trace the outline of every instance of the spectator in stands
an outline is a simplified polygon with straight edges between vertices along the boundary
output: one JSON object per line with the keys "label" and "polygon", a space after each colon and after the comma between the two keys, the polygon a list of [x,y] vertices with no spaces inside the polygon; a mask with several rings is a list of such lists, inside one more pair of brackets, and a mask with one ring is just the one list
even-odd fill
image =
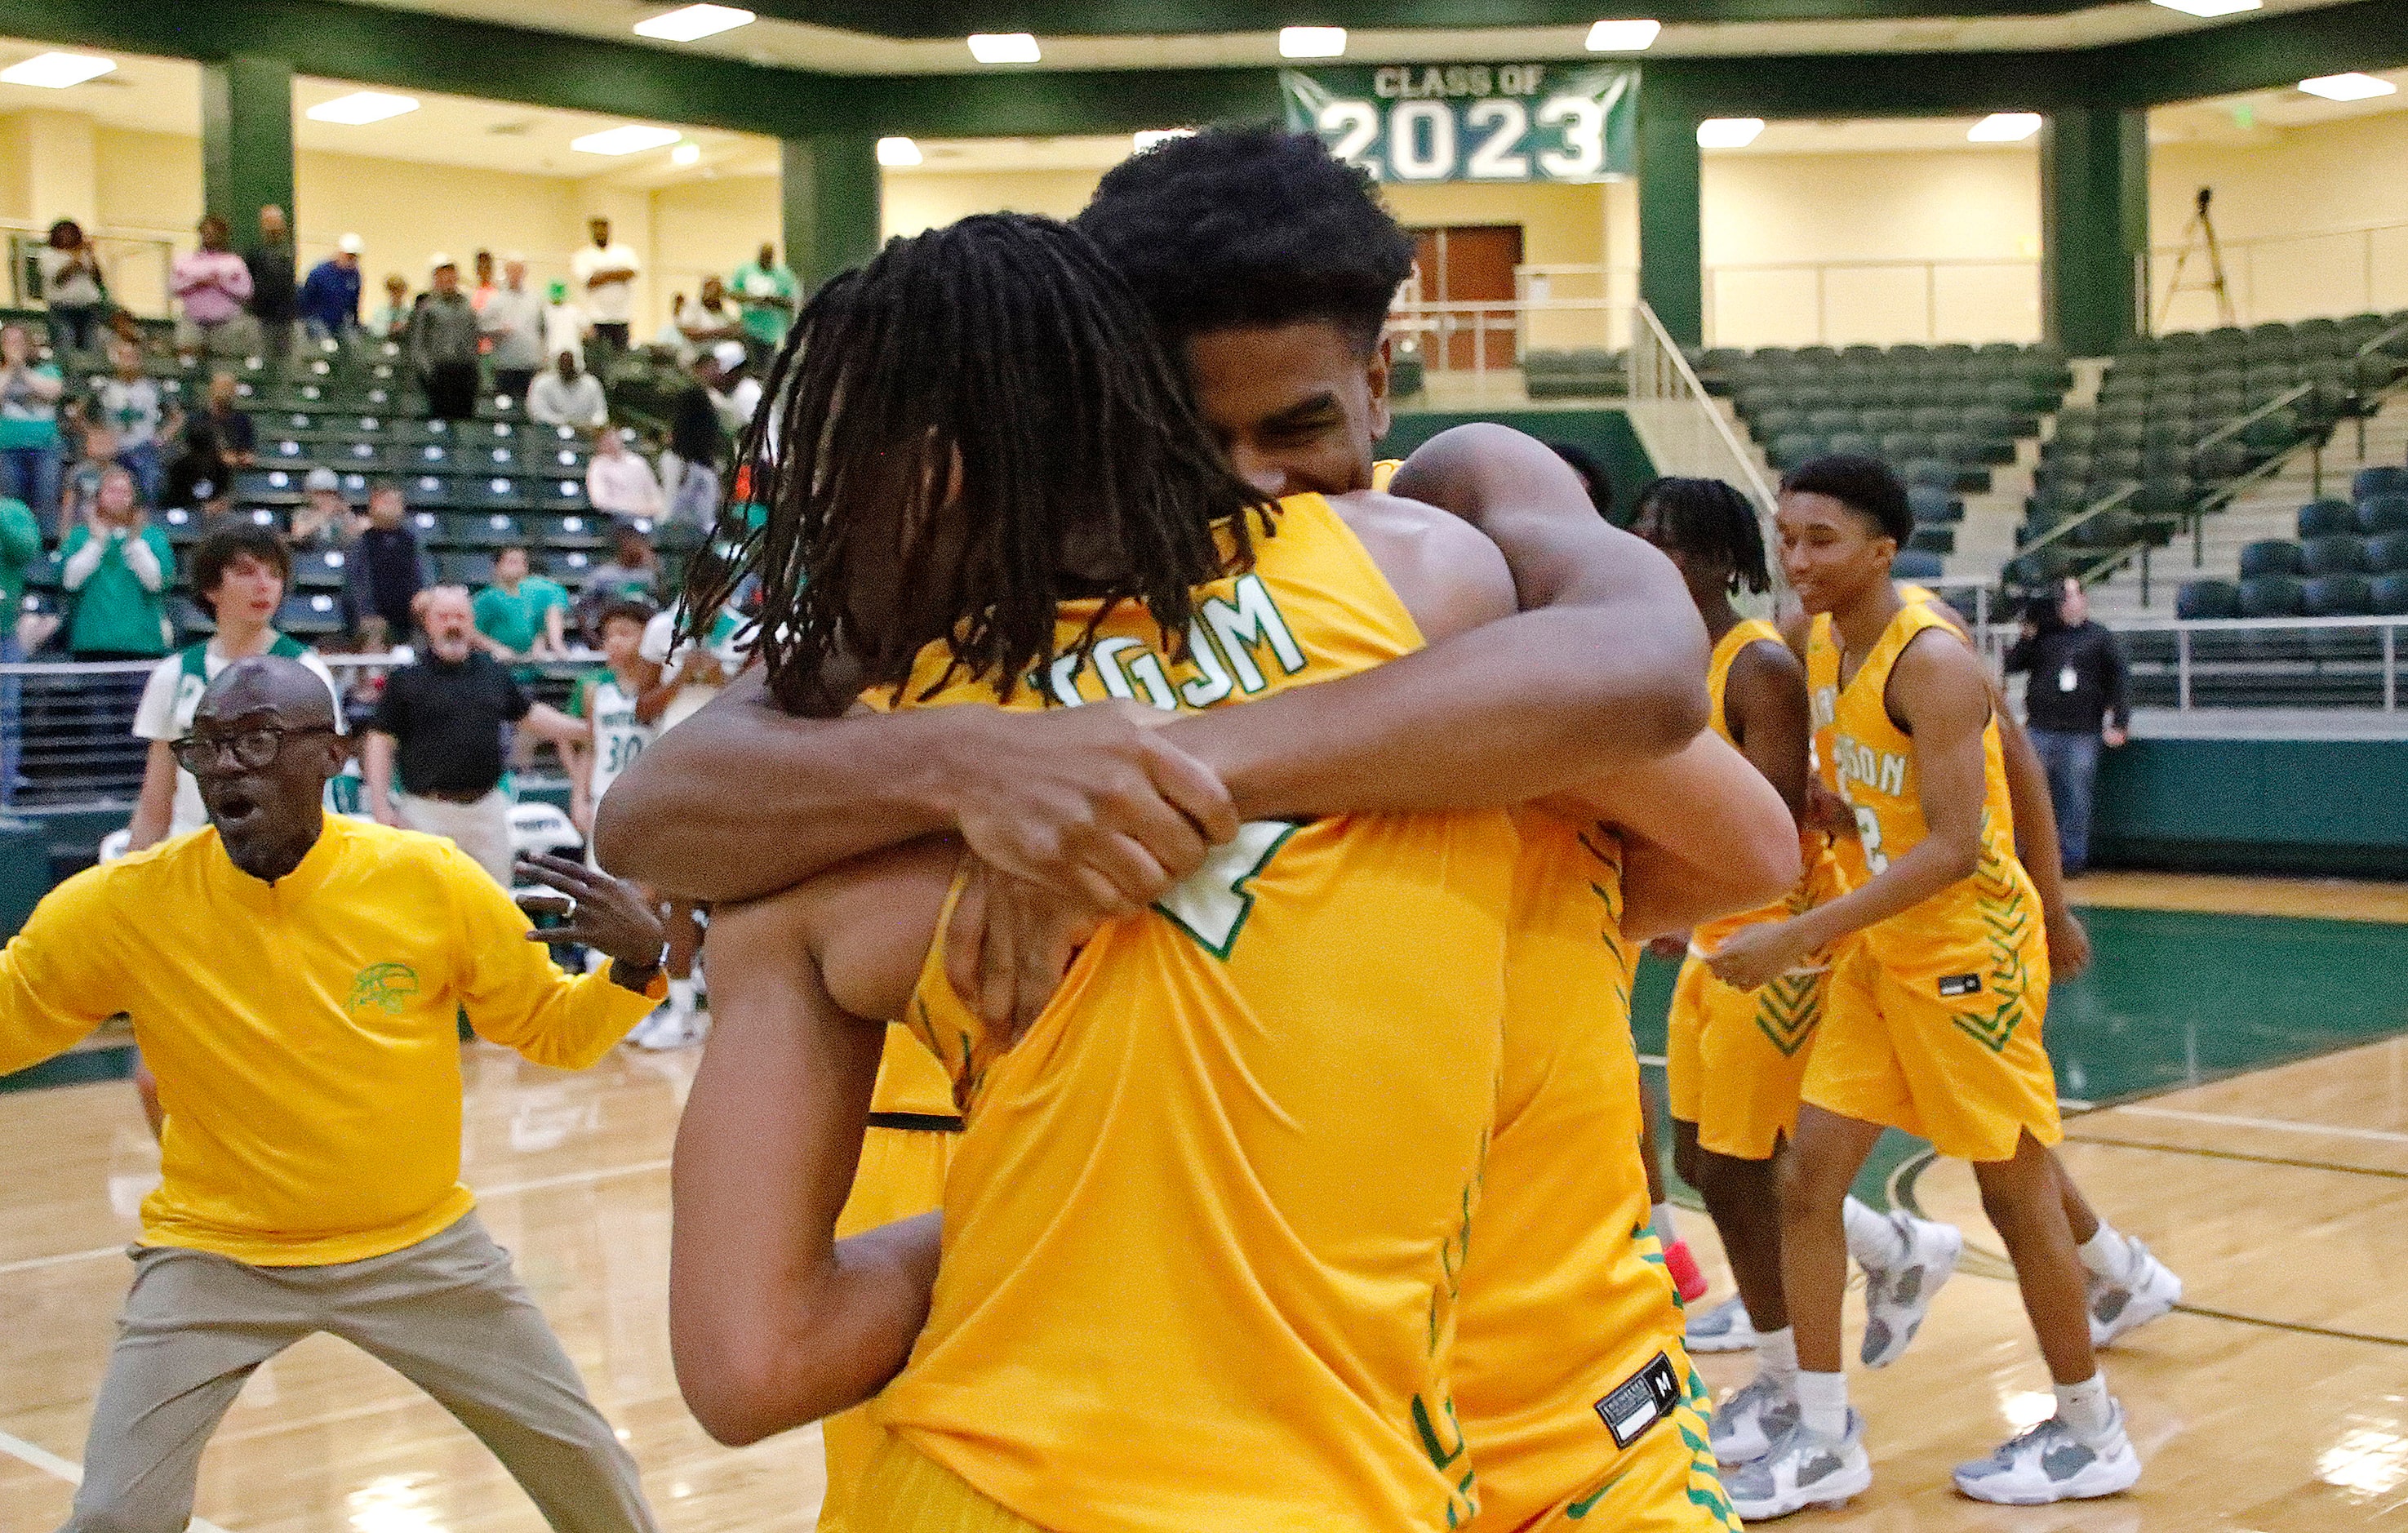
{"label": "spectator in stands", "polygon": [[526,261],[514,251],[505,258],[503,282],[480,308],[480,330],[488,346],[495,393],[523,400],[542,365],[546,322],[544,306],[538,295],[526,287]]}
{"label": "spectator in stands", "polygon": [[27,504],[41,523],[47,539],[59,536],[59,508],[63,443],[58,423],[58,405],[64,387],[57,365],[34,360],[31,336],[23,324],[0,325],[0,494]]}
{"label": "spectator in stands", "polygon": [[376,310],[369,321],[368,329],[372,337],[379,340],[398,343],[406,340],[408,329],[414,307],[410,300],[406,279],[399,274],[391,274],[383,281],[386,302]]}
{"label": "spectator in stands", "polygon": [[580,596],[576,614],[580,634],[595,635],[599,610],[615,600],[640,600],[657,609],[660,604],[661,570],[656,553],[643,529],[633,523],[622,521],[614,526],[614,552],[610,563],[591,569]]}
{"label": "spectator in stands", "polygon": [[276,205],[266,205],[258,212],[260,240],[243,258],[251,281],[251,311],[260,326],[263,353],[280,359],[290,355],[297,313],[298,283],[295,256],[284,210]]}
{"label": "spectator in stands", "polygon": [[108,426],[116,437],[116,458],[134,473],[145,504],[158,505],[163,478],[162,437],[165,421],[165,405],[156,382],[143,373],[139,350],[112,338],[108,348],[113,373],[94,387],[89,412],[91,418]]}
{"label": "spectator in stands", "polygon": [[305,481],[306,501],[294,510],[286,540],[294,552],[306,552],[348,550],[361,531],[342,489],[339,475],[330,467],[312,468]]}
{"label": "spectator in stands", "polygon": [[252,279],[246,262],[228,248],[228,228],[223,219],[209,213],[198,224],[199,249],[177,258],[171,265],[170,288],[184,308],[175,335],[178,350],[189,359],[205,351],[214,356],[245,356],[257,350],[258,327],[245,308],[252,294]]}
{"label": "spectator in stands", "polygon": [[2005,663],[2008,673],[2028,672],[2027,730],[2047,773],[2064,873],[2076,876],[2086,868],[2095,784],[2101,745],[2115,749],[2127,743],[2130,714],[2126,659],[2119,640],[2110,630],[2089,620],[2086,595],[2078,580],[2067,578],[2056,598],[2036,604]]}
{"label": "spectator in stands", "polygon": [[336,254],[315,265],[303,279],[296,308],[308,335],[316,340],[347,343],[361,330],[359,309],[363,288],[358,261],[365,246],[359,235],[347,232],[338,238]]}
{"label": "spectator in stands", "polygon": [[248,468],[255,465],[256,427],[250,414],[238,407],[239,383],[231,372],[220,371],[212,375],[207,392],[205,411],[202,417],[218,436],[219,447],[227,461],[236,468]]}
{"label": "spectator in stands", "polygon": [[677,312],[677,323],[688,347],[698,353],[724,341],[740,341],[746,334],[738,307],[727,299],[724,285],[716,276],[705,277],[697,301]]}
{"label": "spectator in stands", "polygon": [[567,283],[555,279],[548,287],[548,300],[543,314],[543,355],[555,356],[565,350],[578,355],[580,366],[585,363],[584,341],[590,328],[585,311],[578,305],[569,301]]}
{"label": "spectator in stands", "polygon": [[495,283],[495,262],[493,252],[487,249],[478,249],[472,256],[472,272],[474,279],[469,294],[471,306],[480,316],[497,289]]}
{"label": "spectator in stands", "polygon": [[572,427],[581,431],[598,431],[608,423],[608,404],[600,382],[591,375],[580,372],[575,353],[565,351],[556,355],[554,369],[536,379],[524,395],[528,419],[539,424]]}
{"label": "spectator in stands", "polygon": [[168,649],[164,597],[175,576],[174,555],[165,535],[144,515],[131,473],[113,466],[107,471],[91,514],[69,532],[62,550],[61,584],[76,597],[66,642],[78,660],[124,660],[158,657]]}
{"label": "spectator in stands", "polygon": [[594,336],[611,352],[624,352],[630,346],[629,327],[633,315],[633,283],[641,271],[641,262],[630,246],[611,241],[609,222],[596,216],[589,221],[590,244],[572,256],[571,272],[579,292],[579,301],[590,320]]}
{"label": "spectator in stands", "polygon": [[179,767],[169,745],[190,732],[194,714],[207,687],[230,662],[270,652],[295,659],[324,680],[331,697],[339,699],[339,689],[316,653],[273,627],[291,577],[290,554],[270,528],[237,523],[208,535],[191,553],[190,578],[194,600],[213,615],[214,634],[165,658],[150,674],[136,713],[132,733],[150,742],[143,781],[130,824],[129,851],[138,851],[172,836],[199,829],[208,822],[194,777]]}
{"label": "spectator in stands", "polygon": [[346,598],[363,650],[380,651],[408,639],[412,628],[414,602],[421,591],[436,583],[434,565],[407,523],[407,509],[400,486],[383,481],[370,490],[367,527],[361,532],[346,564]]}
{"label": "spectator in stands", "polygon": [[[42,531],[29,508],[21,499],[0,496],[0,665],[22,663],[26,655],[19,635],[29,569],[44,555]],[[21,681],[14,675],[0,676],[0,809],[11,804],[21,781],[22,728]]]}
{"label": "spectator in stands", "polygon": [[[446,837],[508,888],[512,858],[508,803],[498,787],[504,769],[503,725],[517,723],[541,738],[572,749],[587,736],[585,724],[531,698],[503,666],[476,646],[472,603],[465,587],[447,585],[428,588],[419,605],[428,652],[390,675],[363,743],[363,776],[370,810],[379,822]],[[392,790],[397,760],[401,790],[397,801]]]}
{"label": "spectator in stands", "polygon": [[712,348],[706,378],[711,384],[714,405],[719,410],[728,436],[739,436],[758,408],[763,389],[752,367],[750,352],[738,342],[722,342]]}
{"label": "spectator in stands", "polygon": [[62,218],[50,227],[46,244],[36,253],[53,351],[61,355],[95,351],[108,306],[105,281],[96,251],[75,220]]}
{"label": "spectator in stands", "polygon": [[478,316],[460,288],[456,265],[448,255],[437,254],[432,261],[432,290],[421,298],[408,324],[408,359],[422,380],[431,418],[452,421],[467,420],[474,415],[480,376]]}
{"label": "spectator in stands", "polygon": [[236,467],[224,455],[217,428],[205,416],[187,424],[179,455],[167,466],[159,502],[165,507],[187,509],[208,515],[220,513],[230,508]]}
{"label": "spectator in stands", "polygon": [[595,452],[588,465],[586,481],[589,502],[595,510],[618,518],[653,520],[664,514],[661,486],[649,461],[626,448],[626,431],[607,427],[597,434]]}
{"label": "spectator in stands", "polygon": [[764,242],[752,264],[737,268],[729,283],[741,307],[743,326],[757,353],[774,352],[782,341],[796,309],[796,283],[793,272],[778,261],[774,244]]}
{"label": "spectator in stands", "polygon": [[118,465],[117,439],[106,422],[94,417],[86,421],[79,436],[77,459],[63,472],[61,498],[63,525],[72,526],[87,518],[96,502],[106,470]]}
{"label": "spectator in stands", "polygon": [[472,609],[477,644],[498,660],[557,659],[566,654],[565,629],[569,599],[566,588],[533,571],[530,551],[522,544],[500,549],[494,559],[493,583],[476,595]]}

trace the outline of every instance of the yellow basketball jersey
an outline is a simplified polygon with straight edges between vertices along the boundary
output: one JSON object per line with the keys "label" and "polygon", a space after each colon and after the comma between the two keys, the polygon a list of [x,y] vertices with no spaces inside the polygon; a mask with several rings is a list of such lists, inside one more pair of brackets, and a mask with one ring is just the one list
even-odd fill
{"label": "yellow basketball jersey", "polygon": [[[1930,628],[1956,631],[1927,604],[1902,607],[1853,676],[1838,691],[1834,712],[1834,762],[1840,793],[1853,809],[1859,835],[1848,842],[1867,877],[1876,876],[1929,834],[1921,806],[1914,740],[1890,718],[1885,693],[1897,660],[1910,642]],[[1993,714],[1983,730],[1985,795],[1980,862],[1975,872],[1907,910],[1867,928],[1858,935],[1884,967],[1899,976],[1953,975],[1964,968],[1965,950],[1981,950],[1986,923],[2002,907],[2038,910],[2026,873],[2015,856],[1998,720]]]}
{"label": "yellow basketball jersey", "polygon": [[[1800,844],[1805,872],[1797,889],[1784,898],[1758,910],[1728,915],[1700,924],[1691,934],[1692,953],[1712,953],[1737,930],[1746,925],[1787,918],[1811,906],[1813,892],[1828,880],[1817,880],[1817,860],[1828,855],[1827,838],[1816,833],[1801,832]],[[1742,651],[1755,642],[1784,643],[1778,629],[1769,623],[1753,619],[1740,622],[1717,642],[1711,656],[1708,681],[1710,696],[1710,727],[1728,743],[1738,746],[1726,714],[1726,692],[1730,669]]]}
{"label": "yellow basketball jersey", "polygon": [[[1806,659],[1813,731],[1811,752],[1812,766],[1826,788],[1836,795],[1840,792],[1835,756],[1837,704],[1842,658],[1831,615],[1825,613],[1812,617]],[[1871,874],[1860,845],[1847,837],[1828,838],[1840,893],[1861,886]],[[1939,603],[1936,594],[1917,584],[1894,581],[1894,589],[1904,606],[1931,608],[1943,624],[1961,634],[1951,610]]]}
{"label": "yellow basketball jersey", "polygon": [[[1153,910],[1099,931],[1028,1034],[1005,1052],[951,990],[934,945],[906,1021],[944,1061],[968,1120],[945,1187],[944,1254],[928,1319],[907,1368],[880,1396],[876,1415],[906,1442],[1016,1515],[1054,1532],[1450,1527],[1471,1515],[1473,1491],[1447,1376],[1458,1278],[1494,1111],[1501,1050],[1505,932],[1518,837],[1501,811],[1252,823]],[[1106,616],[1094,651],[1024,680],[1006,707],[1133,696],[1178,709],[1227,704],[1360,670],[1419,648],[1420,634],[1364,549],[1324,499],[1284,500],[1253,566],[1203,587],[1183,654],[1131,603]],[[1075,602],[1061,610],[1061,642],[1073,645],[1096,613]],[[955,681],[932,702],[993,701],[993,687]],[[928,655],[905,695],[915,698],[945,670],[942,652]]]}
{"label": "yellow basketball jersey", "polygon": [[956,1115],[950,1075],[930,1051],[910,1029],[891,1024],[885,1038],[870,1108],[873,1114],[901,1114],[918,1117],[951,1118]]}

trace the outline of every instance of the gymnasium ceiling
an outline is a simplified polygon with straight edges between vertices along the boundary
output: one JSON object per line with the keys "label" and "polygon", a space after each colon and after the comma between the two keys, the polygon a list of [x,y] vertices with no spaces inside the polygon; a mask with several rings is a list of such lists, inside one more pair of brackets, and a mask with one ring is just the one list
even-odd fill
{"label": "gymnasium ceiling", "polygon": [[[629,31],[635,21],[676,7],[672,0],[346,0],[350,4],[442,15],[744,60],[752,64],[859,74],[962,73],[979,69],[965,46],[971,32],[1030,31],[1044,49],[1038,70],[1259,66],[1279,64],[1278,28],[1288,23],[1348,26],[1348,58],[1365,62],[1463,61],[1585,57],[1586,29],[1599,17],[1652,16],[1666,25],[1646,57],[2065,50],[2165,36],[2219,24],[2140,0],[2100,5],[2080,0],[750,0],[756,22],[689,44],[651,43]],[[2343,0],[2264,0],[2263,8],[2226,21],[2318,8]]]}

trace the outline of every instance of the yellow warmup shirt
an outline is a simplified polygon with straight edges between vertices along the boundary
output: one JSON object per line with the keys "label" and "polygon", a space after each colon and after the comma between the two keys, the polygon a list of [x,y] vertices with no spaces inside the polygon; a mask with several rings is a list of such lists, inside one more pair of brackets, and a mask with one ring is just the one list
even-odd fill
{"label": "yellow warmup shirt", "polygon": [[270,885],[236,869],[208,828],[77,875],[46,897],[0,957],[0,1074],[19,1069],[66,1048],[114,1013],[127,1011],[167,1113],[162,1139],[164,1183],[143,1202],[143,1244],[202,1249],[257,1266],[322,1266],[366,1259],[409,1246],[457,1221],[474,1203],[459,1178],[463,1088],[455,1017],[464,1008],[476,1032],[540,1064],[573,1069],[593,1064],[655,1004],[603,975],[564,976],[503,889],[448,840],[330,814],[319,840],[291,875]]}
{"label": "yellow warmup shirt", "polygon": [[1705,1435],[1706,1394],[1682,1349],[1682,1309],[1649,1225],[1638,1065],[1628,1023],[1634,950],[1621,937],[1623,845],[1609,829],[1524,810],[1508,947],[1506,1040],[1494,1139],[1462,1280],[1454,1376],[1480,1505],[1472,1528],[1504,1533],[1559,1518],[1642,1530],[1721,1528],[1729,1525]]}
{"label": "yellow warmup shirt", "polygon": [[[950,989],[934,945],[908,1021],[946,1062],[967,1117],[945,1189],[944,1251],[929,1317],[908,1365],[880,1396],[876,1414],[900,1440],[1019,1518],[1056,1533],[1445,1529],[1469,1517],[1473,1491],[1446,1374],[1456,1285],[1497,1096],[1508,901],[1517,838],[1501,811],[1254,823],[1149,913],[1107,925],[1084,950],[1033,1030],[1003,1053]],[[1008,706],[1134,696],[1178,710],[1226,705],[1364,669],[1419,648],[1420,634],[1368,553],[1326,501],[1311,494],[1284,500],[1252,567],[1203,586],[1182,652],[1131,603],[1107,616],[1093,652],[1028,680]],[[1095,614],[1091,603],[1062,609],[1059,641],[1073,645]],[[994,701],[992,687],[955,681],[936,702]],[[941,652],[926,656],[906,696],[916,697],[946,669]]]}

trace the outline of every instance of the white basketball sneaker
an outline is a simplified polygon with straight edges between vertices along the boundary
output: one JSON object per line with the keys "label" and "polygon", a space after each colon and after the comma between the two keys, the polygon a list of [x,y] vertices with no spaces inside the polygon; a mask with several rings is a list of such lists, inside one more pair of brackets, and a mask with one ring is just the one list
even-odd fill
{"label": "white basketball sneaker", "polygon": [[1765,1456],[1724,1474],[1725,1490],[1732,1507],[1743,1522],[1751,1524],[1786,1516],[1813,1506],[1837,1506],[1866,1491],[1871,1483],[1870,1461],[1863,1444],[1864,1417],[1851,1408],[1845,1436],[1836,1439],[1822,1438],[1800,1424],[1792,1426]]}
{"label": "white basketball sneaker", "polygon": [[2137,1239],[2128,1239],[2133,1259],[2127,1282],[2121,1283],[2091,1274],[2086,1280],[2090,1331],[2094,1349],[2105,1349],[2126,1335],[2170,1311],[2183,1298],[2183,1281]]}
{"label": "white basketball sneaker", "polygon": [[1905,1254],[1894,1265],[1884,1268],[1865,1267],[1867,1320],[1860,1354],[1864,1366],[1879,1368],[1896,1361],[1908,1349],[1924,1320],[1933,1297],[1952,1275],[1963,1249],[1963,1235],[1954,1225],[1918,1219],[1902,1210],[1892,1211],[1887,1217],[1899,1233]]}
{"label": "white basketball sneaker", "polygon": [[1958,1466],[1952,1475],[1957,1489],[1969,1497],[1996,1504],[2034,1505],[2110,1496],[2130,1488],[2140,1477],[2141,1466],[2125,1432],[2122,1408],[2117,1404],[2108,1432],[2098,1441],[2085,1441],[2057,1417],[2049,1418],[2006,1442],[1989,1457]]}
{"label": "white basketball sneaker", "polygon": [[1684,1345],[1689,1353],[1727,1353],[1755,1350],[1763,1338],[1754,1326],[1744,1303],[1736,1294],[1708,1311],[1690,1313],[1685,1324]]}
{"label": "white basketball sneaker", "polygon": [[1799,1420],[1799,1408],[1793,1388],[1762,1372],[1732,1395],[1712,1413],[1709,1439],[1718,1462],[1726,1467],[1745,1464],[1760,1458]]}

